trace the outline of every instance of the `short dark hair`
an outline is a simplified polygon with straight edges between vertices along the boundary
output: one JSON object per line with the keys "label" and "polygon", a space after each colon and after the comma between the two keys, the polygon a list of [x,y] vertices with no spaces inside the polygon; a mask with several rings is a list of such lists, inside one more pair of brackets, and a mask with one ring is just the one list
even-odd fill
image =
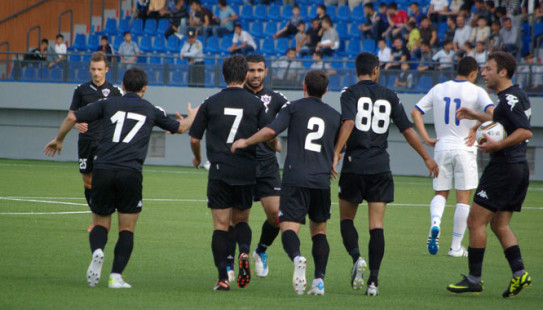
{"label": "short dark hair", "polygon": [[419,7],[421,6],[416,2],[412,2],[412,3],[409,4],[411,5],[415,5]]}
{"label": "short dark hair", "polygon": [[287,54],[292,51],[296,51],[296,49],[291,47],[292,48],[288,48],[286,51],[286,55]]}
{"label": "short dark hair", "polygon": [[319,56],[322,60],[323,56],[323,53],[320,51],[316,51],[312,54]]}
{"label": "short dark hair", "polygon": [[383,2],[382,1],[379,5],[379,8],[386,7],[387,7],[387,4]]}
{"label": "short dark hair", "polygon": [[196,4],[200,6],[201,6],[201,2],[198,0],[193,0],[189,3],[192,4]]}
{"label": "short dark hair", "polygon": [[324,93],[325,93],[328,86],[329,80],[327,74],[322,70],[309,70],[306,74],[304,80],[306,87],[307,93],[309,96],[321,98]]}
{"label": "short dark hair", "polygon": [[388,4],[387,7],[387,8],[397,10],[397,4],[394,2],[392,2]]}
{"label": "short dark hair", "polygon": [[420,45],[430,46],[430,43],[427,39],[423,39],[423,41],[422,39]]}
{"label": "short dark hair", "polygon": [[124,37],[128,34],[132,34],[128,31],[126,31],[123,33],[123,37]]}
{"label": "short dark hair", "polygon": [[250,54],[245,57],[247,62],[250,63],[264,63],[265,69],[267,66],[266,60],[262,55],[258,54]]}
{"label": "short dark hair", "polygon": [[44,43],[49,44],[49,40],[45,38],[41,40],[41,43]]}
{"label": "short dark hair", "polygon": [[218,4],[220,4],[222,6],[226,6],[227,4],[226,0],[218,0]]}
{"label": "short dark hair", "polygon": [[504,16],[505,16],[507,11],[506,7],[500,6],[498,8],[497,6],[495,13],[496,15],[500,14]]}
{"label": "short dark hair", "polygon": [[97,62],[104,61],[107,67],[109,66],[107,61],[107,57],[105,53],[101,51],[98,51],[93,53],[90,59],[90,62]]}
{"label": "short dark hair", "polygon": [[101,40],[105,40],[103,39],[108,40],[109,40],[108,37],[109,36],[104,35],[102,37],[101,35]]}
{"label": "short dark hair", "polygon": [[489,54],[488,59],[489,60],[493,59],[497,64],[497,71],[499,72],[504,69],[507,71],[507,76],[510,80],[512,78],[515,72],[517,66],[515,58],[509,53],[501,51],[496,51],[498,52],[493,52]]}
{"label": "short dark hair", "polygon": [[364,7],[370,9],[374,10],[374,6],[372,2],[368,2],[364,4]]}
{"label": "short dark hair", "polygon": [[495,4],[493,0],[492,2],[491,0],[489,1],[485,1],[485,6],[489,7],[490,8],[495,8]]}
{"label": "short dark hair", "polygon": [[467,77],[471,72],[477,71],[479,67],[477,62],[474,58],[470,56],[466,56],[461,59],[458,63],[457,70],[457,74],[461,76]]}
{"label": "short dark hair", "polygon": [[58,35],[57,33],[56,39],[60,38],[64,39],[64,36],[63,35],[59,33]]}
{"label": "short dark hair", "polygon": [[357,76],[364,75],[371,75],[373,72],[374,68],[379,66],[379,60],[377,56],[375,54],[367,52],[363,52],[358,55],[357,56],[355,61],[356,69]]}
{"label": "short dark hair", "polygon": [[326,12],[326,6],[322,4],[320,4],[320,6],[319,4],[317,8],[320,8],[325,11],[323,12]]}
{"label": "short dark hair", "polygon": [[297,4],[296,4],[291,8],[294,9],[300,9],[299,5]]}
{"label": "short dark hair", "polygon": [[127,70],[124,75],[123,79],[123,83],[124,87],[127,92],[138,92],[142,90],[144,86],[148,85],[148,79],[145,71],[136,67],[134,67]]}
{"label": "short dark hair", "polygon": [[452,40],[448,39],[443,41],[443,46],[448,44],[452,44],[454,42]]}
{"label": "short dark hair", "polygon": [[248,69],[248,65],[247,61],[244,56],[238,55],[234,55],[225,59],[223,63],[222,70],[223,76],[226,84],[242,84],[245,80]]}
{"label": "short dark hair", "polygon": [[332,26],[333,24],[329,16],[325,16],[321,22],[325,22]]}
{"label": "short dark hair", "polygon": [[413,29],[416,29],[417,27],[417,25],[415,21],[409,21],[407,24],[407,26]]}

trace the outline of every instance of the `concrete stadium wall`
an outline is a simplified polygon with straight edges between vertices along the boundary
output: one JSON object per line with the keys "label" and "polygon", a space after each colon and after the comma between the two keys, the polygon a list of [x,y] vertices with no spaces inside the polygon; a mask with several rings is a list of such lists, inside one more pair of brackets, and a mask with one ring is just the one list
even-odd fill
{"label": "concrete stadium wall", "polygon": [[[54,137],[70,105],[75,84],[0,82],[0,158],[66,161],[77,161],[77,133],[74,129],[67,135],[61,155],[52,159],[47,158],[43,153],[43,146]],[[157,128],[156,135],[145,164],[156,165],[171,165],[190,166],[192,158],[188,135],[165,135]],[[176,112],[185,113],[187,102],[192,102],[194,106],[202,103],[204,99],[219,89],[150,86],[144,97],[154,104],[163,107],[170,115]],[[427,176],[427,170],[417,153],[410,147],[396,128],[392,124],[389,139],[389,152],[391,156],[391,167],[394,174],[423,176]],[[532,110],[532,126],[535,134],[529,144],[529,148],[534,148],[532,180],[543,180],[543,97],[531,98]],[[399,94],[408,115],[422,94]],[[340,111],[339,92],[331,92],[326,94],[323,100]],[[303,97],[303,91],[285,91],[284,93],[291,101]],[[430,133],[433,134],[433,121],[430,114],[424,118]],[[286,153],[278,155],[282,165]],[[286,140],[283,134],[282,138],[286,151]],[[433,152],[431,148],[427,148],[428,152]],[[158,153],[151,151],[156,148]]]}

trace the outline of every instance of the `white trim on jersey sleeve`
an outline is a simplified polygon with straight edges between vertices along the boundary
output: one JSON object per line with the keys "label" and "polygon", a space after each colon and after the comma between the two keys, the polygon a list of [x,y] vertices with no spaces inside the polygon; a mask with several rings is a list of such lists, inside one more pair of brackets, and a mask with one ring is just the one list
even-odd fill
{"label": "white trim on jersey sleeve", "polygon": [[494,105],[489,95],[488,94],[482,87],[476,86],[477,92],[478,90],[477,102],[479,109],[485,112],[488,107]]}
{"label": "white trim on jersey sleeve", "polygon": [[122,97],[123,95],[124,97],[125,93],[124,90],[120,87],[116,85],[112,85],[119,90]]}

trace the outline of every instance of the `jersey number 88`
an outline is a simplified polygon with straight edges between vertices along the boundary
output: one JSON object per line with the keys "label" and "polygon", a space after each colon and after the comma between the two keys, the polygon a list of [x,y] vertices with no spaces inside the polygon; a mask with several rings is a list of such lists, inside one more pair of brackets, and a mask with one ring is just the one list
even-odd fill
{"label": "jersey number 88", "polygon": [[376,100],[374,104],[370,97],[362,97],[358,99],[357,112],[355,121],[355,125],[358,130],[366,132],[370,130],[377,134],[383,134],[387,132],[390,122],[391,105],[390,105],[389,101],[381,99]]}

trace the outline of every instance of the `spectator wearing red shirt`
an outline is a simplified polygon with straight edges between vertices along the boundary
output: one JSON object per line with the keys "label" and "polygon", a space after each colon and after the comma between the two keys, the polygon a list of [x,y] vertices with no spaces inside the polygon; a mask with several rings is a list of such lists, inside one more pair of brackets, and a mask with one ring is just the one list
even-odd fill
{"label": "spectator wearing red shirt", "polygon": [[391,40],[396,37],[401,36],[400,32],[403,27],[407,21],[408,16],[406,10],[398,10],[396,2],[391,2],[387,7],[387,18],[389,23],[389,27],[383,35],[388,39]]}

